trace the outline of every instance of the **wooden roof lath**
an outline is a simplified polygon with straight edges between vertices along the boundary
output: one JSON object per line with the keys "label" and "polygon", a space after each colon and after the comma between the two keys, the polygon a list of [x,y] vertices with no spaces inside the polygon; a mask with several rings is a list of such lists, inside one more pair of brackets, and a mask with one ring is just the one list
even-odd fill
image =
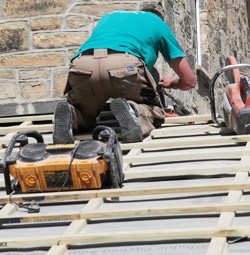
{"label": "wooden roof lath", "polygon": [[[13,195],[12,199],[17,203],[24,203],[28,201],[39,203],[40,213],[30,213],[10,202],[9,196],[5,195],[3,174],[0,174],[0,253],[23,254],[39,254],[54,255],[61,254],[169,254],[174,255],[179,254],[220,255],[231,254],[243,255],[250,254],[248,235],[250,235],[250,198],[249,194],[250,188],[249,172],[250,164],[250,135],[236,135],[225,127],[218,127],[211,122],[211,117],[206,115],[167,118],[162,128],[153,130],[150,135],[140,143],[122,144],[125,179],[124,186],[120,189],[85,190],[68,192],[57,192]],[[52,131],[53,127],[51,114],[38,116],[25,116],[5,118],[0,119],[0,126],[1,157],[10,139],[16,132],[28,130],[36,130],[42,133],[47,144],[52,142]],[[89,136],[79,137],[83,140]]]}

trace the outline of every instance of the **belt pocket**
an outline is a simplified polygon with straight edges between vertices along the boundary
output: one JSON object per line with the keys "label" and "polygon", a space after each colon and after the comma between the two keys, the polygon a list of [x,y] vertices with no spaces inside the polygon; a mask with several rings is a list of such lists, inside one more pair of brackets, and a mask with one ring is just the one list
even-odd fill
{"label": "belt pocket", "polygon": [[123,78],[135,75],[137,75],[138,71],[138,68],[134,66],[129,67],[121,68],[113,70],[109,70],[110,77],[111,76],[117,78]]}
{"label": "belt pocket", "polygon": [[70,103],[74,105],[76,103],[80,101],[81,101],[84,96],[93,96],[94,92],[92,86],[90,85],[90,81],[92,73],[92,71],[84,69],[77,68],[73,67],[75,68],[70,68],[69,73],[67,85],[65,90],[68,94],[68,98]]}
{"label": "belt pocket", "polygon": [[115,97],[122,97],[126,99],[129,99],[138,101],[138,96],[140,97],[139,92],[140,94],[140,80],[138,68],[135,66],[127,66],[129,67],[125,67],[117,69],[108,70]]}

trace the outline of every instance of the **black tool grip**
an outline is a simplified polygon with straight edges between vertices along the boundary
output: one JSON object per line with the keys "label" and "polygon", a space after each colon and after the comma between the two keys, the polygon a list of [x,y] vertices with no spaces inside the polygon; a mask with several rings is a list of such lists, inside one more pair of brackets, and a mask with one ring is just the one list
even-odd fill
{"label": "black tool grip", "polygon": [[250,94],[250,89],[248,81],[246,78],[247,77],[241,77],[240,82],[240,84],[246,95],[249,96]]}

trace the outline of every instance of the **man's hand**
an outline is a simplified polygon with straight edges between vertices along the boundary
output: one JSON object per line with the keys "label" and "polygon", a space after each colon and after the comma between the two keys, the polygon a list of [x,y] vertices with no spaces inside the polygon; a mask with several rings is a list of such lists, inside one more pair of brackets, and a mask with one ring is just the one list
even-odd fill
{"label": "man's hand", "polygon": [[192,88],[193,87],[188,86],[184,83],[185,82],[180,79],[181,78],[173,79],[170,77],[163,77],[158,84],[158,85],[167,89],[173,89],[188,90]]}
{"label": "man's hand", "polygon": [[162,87],[167,88],[167,89],[170,88],[173,81],[174,80],[170,77],[164,77],[159,81],[158,85]]}
{"label": "man's hand", "polygon": [[170,64],[171,68],[172,68],[179,77],[180,78],[174,79],[173,79],[169,77],[163,77],[160,81],[158,85],[165,88],[170,89],[172,89],[189,90],[194,88],[196,84],[196,80],[195,76],[186,60],[182,58],[171,59]]}

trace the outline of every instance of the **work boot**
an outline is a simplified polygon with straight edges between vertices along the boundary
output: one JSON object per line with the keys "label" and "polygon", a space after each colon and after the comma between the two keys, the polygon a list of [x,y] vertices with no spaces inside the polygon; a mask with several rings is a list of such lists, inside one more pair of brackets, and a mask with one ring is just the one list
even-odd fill
{"label": "work boot", "polygon": [[70,106],[67,102],[59,102],[56,107],[55,109],[54,116],[54,123],[53,142],[55,144],[70,144],[74,143],[73,133],[71,123],[72,115],[71,111]]}
{"label": "work boot", "polygon": [[116,98],[110,103],[110,107],[112,112],[117,120],[120,126],[121,130],[122,139],[124,143],[141,142],[143,138],[142,132],[140,127],[138,123],[138,120],[136,114],[134,110],[131,106],[125,99],[121,98]]}

